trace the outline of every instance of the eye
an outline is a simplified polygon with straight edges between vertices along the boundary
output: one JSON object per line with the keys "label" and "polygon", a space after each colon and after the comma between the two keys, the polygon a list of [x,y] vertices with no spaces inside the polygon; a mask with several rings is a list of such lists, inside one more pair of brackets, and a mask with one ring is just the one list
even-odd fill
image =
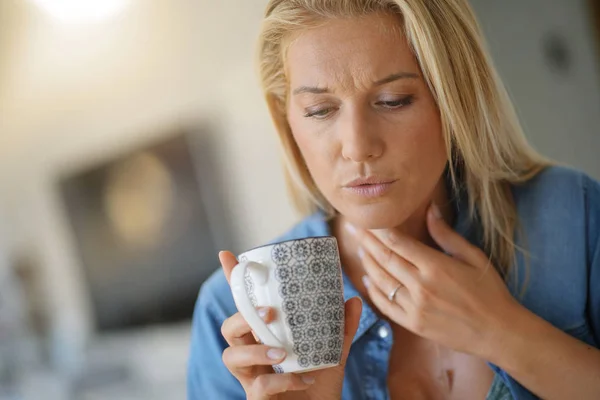
{"label": "eye", "polygon": [[380,101],[375,104],[379,106],[380,106],[386,109],[392,110],[401,108],[409,105],[413,103],[414,101],[414,97],[415,96],[411,95],[410,96],[406,96],[402,98],[392,100]]}
{"label": "eye", "polygon": [[307,111],[304,115],[304,117],[308,118],[323,119],[330,115],[333,110],[334,112],[334,108],[330,107],[314,110],[307,110]]}

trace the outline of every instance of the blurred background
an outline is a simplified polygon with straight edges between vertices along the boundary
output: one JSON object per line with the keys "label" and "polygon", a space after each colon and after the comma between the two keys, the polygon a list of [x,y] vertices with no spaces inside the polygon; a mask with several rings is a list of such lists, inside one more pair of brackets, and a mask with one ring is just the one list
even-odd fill
{"label": "blurred background", "polygon": [[[275,133],[263,104],[254,67],[255,41],[266,0],[205,1],[197,0],[0,0],[0,400],[185,399],[185,378],[191,314],[200,284],[218,265],[216,254],[221,248],[237,251],[273,239],[297,220],[286,195]],[[541,152],[600,178],[600,66],[598,62],[600,8],[595,0],[470,0],[478,14],[497,65],[516,104],[529,139]]]}

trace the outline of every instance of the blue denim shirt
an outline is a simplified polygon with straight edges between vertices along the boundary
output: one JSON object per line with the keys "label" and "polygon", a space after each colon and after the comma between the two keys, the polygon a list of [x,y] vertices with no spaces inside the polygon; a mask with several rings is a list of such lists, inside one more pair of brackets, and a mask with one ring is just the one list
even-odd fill
{"label": "blue denim shirt", "polygon": [[[525,307],[572,336],[597,348],[600,342],[600,184],[582,173],[562,167],[550,167],[528,182],[520,185],[514,185],[512,189],[520,220],[520,228],[514,236],[518,245],[527,249],[530,255],[528,289],[521,298],[516,282],[524,283],[526,262],[520,253],[507,283],[511,292]],[[245,399],[245,394],[240,384],[224,366],[221,356],[227,345],[220,332],[222,322],[237,311],[223,272],[219,268],[201,288],[193,320],[190,357],[188,368],[188,400],[230,400]],[[347,363],[342,398],[346,400],[388,399],[387,381],[389,356],[394,338],[389,323],[379,318],[365,302],[358,330],[353,342]],[[304,237],[330,235],[328,225],[319,213],[305,219],[277,241]],[[481,247],[481,230],[467,217],[466,200],[463,195],[455,204],[457,213],[454,229],[474,244]],[[514,399],[527,400],[538,398],[497,366],[487,363],[509,389]],[[345,275],[344,286],[346,299],[360,295]]]}

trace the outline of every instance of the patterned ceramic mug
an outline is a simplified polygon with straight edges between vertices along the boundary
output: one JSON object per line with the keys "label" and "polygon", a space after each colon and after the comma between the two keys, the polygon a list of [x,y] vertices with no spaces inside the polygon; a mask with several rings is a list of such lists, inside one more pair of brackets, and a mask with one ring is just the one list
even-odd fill
{"label": "patterned ceramic mug", "polygon": [[[335,237],[317,237],[286,241],[249,250],[239,256],[240,263],[233,269],[231,277],[231,287],[236,306],[261,342],[269,346],[284,348],[287,353],[286,359],[281,363],[273,367],[276,373],[291,372],[304,372],[338,365],[341,359],[344,324],[344,306],[343,287],[339,254],[337,243]],[[260,318],[256,310],[256,306],[266,306],[274,308],[276,312],[276,320],[268,325]]]}

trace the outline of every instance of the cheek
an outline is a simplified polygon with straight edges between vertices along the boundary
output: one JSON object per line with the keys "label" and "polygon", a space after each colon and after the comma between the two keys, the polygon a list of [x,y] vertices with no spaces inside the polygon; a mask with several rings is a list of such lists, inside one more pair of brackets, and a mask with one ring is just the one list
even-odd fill
{"label": "cheek", "polygon": [[408,160],[411,170],[416,171],[416,175],[425,175],[438,169],[437,166],[446,164],[447,158],[446,148],[440,120],[438,114],[430,110],[419,115],[415,115],[413,120],[406,126],[402,135],[397,135],[396,142],[391,146],[402,153],[401,159]]}
{"label": "cheek", "polygon": [[289,121],[293,137],[304,159],[308,169],[319,187],[327,177],[333,165],[332,156],[332,144],[325,140],[327,136],[314,131],[314,126],[308,123],[303,116],[297,117],[290,116]]}
{"label": "cheek", "polygon": [[[439,118],[436,113],[424,112],[418,113],[403,121],[402,129],[389,134],[387,143],[388,147],[387,165],[397,172],[400,179],[398,187],[397,197],[393,200],[402,205],[403,211],[412,210],[429,196],[439,181],[447,162],[446,148]],[[411,196],[405,197],[405,193],[411,193]]]}
{"label": "cheek", "polygon": [[303,117],[295,117],[290,115],[289,122],[292,133],[293,138],[308,165],[310,162],[310,155],[319,147],[316,142],[314,137],[311,133],[309,129],[304,121],[302,121]]}

